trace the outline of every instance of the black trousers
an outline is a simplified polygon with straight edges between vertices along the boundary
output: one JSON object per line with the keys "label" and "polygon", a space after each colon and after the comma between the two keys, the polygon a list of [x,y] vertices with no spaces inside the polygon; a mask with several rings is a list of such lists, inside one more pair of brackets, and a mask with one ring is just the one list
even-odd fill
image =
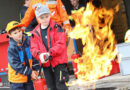
{"label": "black trousers", "polygon": [[69,74],[67,70],[66,64],[61,64],[59,65],[54,68],[51,67],[53,66],[48,67],[44,67],[44,72],[47,85],[48,89],[49,90],[68,90],[68,88],[65,84],[65,81],[66,83],[69,79]]}

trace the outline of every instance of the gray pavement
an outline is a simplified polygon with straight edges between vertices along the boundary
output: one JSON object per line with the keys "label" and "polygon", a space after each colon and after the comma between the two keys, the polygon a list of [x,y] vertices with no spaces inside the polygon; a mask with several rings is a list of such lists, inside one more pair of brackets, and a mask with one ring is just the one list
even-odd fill
{"label": "gray pavement", "polygon": [[[83,84],[79,83],[78,85],[77,83],[73,85],[69,86],[69,90],[130,90],[130,75],[124,76],[123,76],[119,73],[117,74],[113,74],[115,75],[108,76],[104,78],[97,80],[95,84],[93,83],[94,84],[90,84],[90,82],[86,82]],[[9,86],[9,83],[6,82],[7,78],[7,76],[4,76],[5,81],[4,83],[4,87],[0,87],[0,90],[11,90]],[[73,82],[77,82],[77,79],[75,79],[74,75],[70,75],[70,79],[68,83],[71,84]]]}

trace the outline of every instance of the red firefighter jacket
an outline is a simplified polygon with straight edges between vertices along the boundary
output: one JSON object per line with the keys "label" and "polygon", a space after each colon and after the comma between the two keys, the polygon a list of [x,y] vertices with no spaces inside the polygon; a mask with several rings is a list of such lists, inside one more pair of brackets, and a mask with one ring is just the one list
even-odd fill
{"label": "red firefighter jacket", "polygon": [[[50,64],[54,67],[58,65],[59,64],[61,64],[68,63],[67,50],[65,39],[65,34],[62,28],[57,24],[51,20],[50,23],[50,24],[47,31],[47,40],[49,51],[52,57],[53,57],[52,60],[50,60],[45,64],[42,66],[46,67],[50,66]],[[31,41],[31,52],[34,57],[38,60],[40,61],[39,56],[42,53],[46,53],[47,51],[43,43],[41,34],[40,29],[40,25],[41,27],[40,23],[32,32],[33,36],[32,34]]]}

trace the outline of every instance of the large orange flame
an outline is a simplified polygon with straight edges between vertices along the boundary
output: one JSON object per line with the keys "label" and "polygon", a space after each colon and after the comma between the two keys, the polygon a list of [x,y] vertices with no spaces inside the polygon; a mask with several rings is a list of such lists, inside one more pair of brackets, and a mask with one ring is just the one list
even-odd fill
{"label": "large orange flame", "polygon": [[118,8],[116,6],[115,10],[113,9],[106,10],[106,9],[101,7],[99,8],[95,8],[92,4],[92,2],[89,2],[87,5],[86,9],[82,8],[77,11],[73,11],[71,17],[75,20],[76,24],[72,31],[72,32],[68,33],[71,38],[80,39],[78,38],[82,39],[82,42],[84,46],[83,51],[82,57],[75,59],[75,62],[78,63],[78,71],[77,73],[78,79],[88,81],[88,80],[91,81],[99,79],[101,77],[109,74],[112,68],[111,62],[115,57],[117,53],[115,47],[115,43],[116,43],[115,39],[115,35],[114,35],[112,30],[111,29],[111,25],[113,20],[113,16],[115,12],[116,12]]}

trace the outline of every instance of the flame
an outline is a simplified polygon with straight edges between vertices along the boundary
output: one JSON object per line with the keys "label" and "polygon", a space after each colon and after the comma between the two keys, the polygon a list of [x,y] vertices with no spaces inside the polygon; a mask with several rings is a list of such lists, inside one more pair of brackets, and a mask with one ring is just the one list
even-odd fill
{"label": "flame", "polygon": [[68,35],[72,38],[78,39],[82,39],[82,44],[84,45],[82,57],[75,59],[75,62],[78,63],[78,70],[77,75],[79,80],[80,79],[84,81],[91,81],[96,80],[103,76],[109,75],[110,72],[112,68],[111,61],[116,57],[117,53],[116,49],[115,48],[116,41],[115,40],[115,35],[114,35],[112,30],[111,29],[111,25],[113,20],[113,16],[116,11],[118,11],[118,6],[115,7],[116,10],[112,9],[106,10],[105,8],[101,7],[97,8],[92,5],[92,2],[89,2],[87,5],[86,9],[82,8],[77,11],[73,11],[71,17],[72,18],[74,19],[76,24],[72,31]]}

